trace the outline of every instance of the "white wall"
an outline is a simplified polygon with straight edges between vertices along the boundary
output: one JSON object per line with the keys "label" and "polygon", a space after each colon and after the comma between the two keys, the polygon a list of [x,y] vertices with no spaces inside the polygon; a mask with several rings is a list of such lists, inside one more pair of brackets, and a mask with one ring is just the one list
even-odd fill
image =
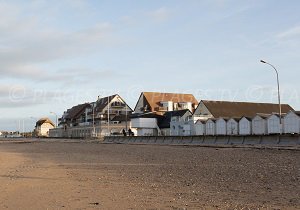
{"label": "white wall", "polygon": [[239,134],[242,135],[250,135],[251,133],[251,120],[250,122],[247,118],[243,117],[239,122]]}
{"label": "white wall", "polygon": [[231,119],[227,121],[227,135],[238,135],[238,123],[233,119]]}
{"label": "white wall", "polygon": [[267,121],[261,117],[259,116],[255,116],[252,120],[252,134],[255,135],[263,135],[267,134]]}
{"label": "white wall", "polygon": [[223,118],[219,118],[216,122],[216,135],[226,135],[226,122]]}
{"label": "white wall", "polygon": [[195,135],[204,135],[205,133],[205,124],[204,124],[201,122],[196,122],[198,123],[194,124],[195,130]]}
{"label": "white wall", "polygon": [[215,135],[215,122],[210,119],[206,122],[205,127],[205,131],[206,135]]}
{"label": "white wall", "polygon": [[268,135],[269,134],[276,134],[280,133],[280,121],[278,116],[276,115],[271,115],[267,120]]}
{"label": "white wall", "polygon": [[155,118],[134,118],[132,119],[131,120],[131,126],[134,128],[157,128],[157,119]]}
{"label": "white wall", "polygon": [[284,133],[300,133],[300,117],[293,112],[291,110],[284,118],[284,123],[282,124],[284,124],[283,128],[284,126]]}

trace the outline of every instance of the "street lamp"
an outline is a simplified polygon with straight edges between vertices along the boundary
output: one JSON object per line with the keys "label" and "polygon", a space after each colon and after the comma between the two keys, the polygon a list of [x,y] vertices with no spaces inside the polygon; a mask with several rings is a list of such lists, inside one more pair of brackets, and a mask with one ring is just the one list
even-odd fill
{"label": "street lamp", "polygon": [[282,117],[281,115],[282,111],[281,107],[280,94],[280,90],[279,79],[279,75],[277,69],[271,64],[263,60],[260,60],[261,63],[267,64],[269,65],[275,70],[277,78],[277,83],[278,99],[279,111],[280,127],[280,132],[281,134],[282,124]]}
{"label": "street lamp", "polygon": [[58,125],[58,115],[54,112],[51,111],[50,114],[54,114],[56,117],[56,128]]}

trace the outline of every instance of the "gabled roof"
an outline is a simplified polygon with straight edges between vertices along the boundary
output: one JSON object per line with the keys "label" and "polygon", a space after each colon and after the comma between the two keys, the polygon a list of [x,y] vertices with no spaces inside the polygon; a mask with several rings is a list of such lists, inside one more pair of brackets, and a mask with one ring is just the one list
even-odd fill
{"label": "gabled roof", "polygon": [[185,109],[183,110],[169,111],[164,113],[163,118],[160,119],[160,121],[158,121],[160,129],[161,128],[169,128],[170,126],[171,118],[177,116],[181,117],[185,115],[188,111],[189,112],[191,116],[192,114],[189,109]]}
{"label": "gabled roof", "polygon": [[96,102],[96,106],[95,110],[99,112],[102,112],[104,108],[108,105],[108,101],[112,102],[111,101],[118,95],[116,94],[114,95],[112,95],[107,97],[99,98]]}
{"label": "gabled roof", "polygon": [[[263,113],[270,114],[276,112],[278,112],[278,104],[264,103],[241,102],[219,101],[214,101],[202,100],[203,103],[214,117],[216,118],[223,117],[232,117],[236,118],[247,117],[253,118],[257,113]],[[283,104],[281,105],[282,111],[282,113],[286,113],[291,110],[293,110],[293,108],[287,104]]]}
{"label": "gabled roof", "polygon": [[72,119],[76,118],[87,108],[91,106],[89,103],[83,103],[85,104],[80,104],[76,106],[72,107],[72,108],[67,110],[67,114],[66,119]]}
{"label": "gabled roof", "polygon": [[49,118],[43,118],[39,119],[36,123],[36,127],[39,126],[43,125],[44,123],[48,123],[52,125],[52,126],[56,126],[55,125]]}
{"label": "gabled roof", "polygon": [[152,92],[142,92],[140,98],[139,96],[139,100],[143,95],[144,98],[151,108],[151,111],[154,111],[154,108],[158,106],[160,106],[160,102],[171,101],[174,103],[185,102],[190,102],[194,105],[197,105],[198,103],[198,102],[195,97],[191,94],[172,93],[168,93]]}

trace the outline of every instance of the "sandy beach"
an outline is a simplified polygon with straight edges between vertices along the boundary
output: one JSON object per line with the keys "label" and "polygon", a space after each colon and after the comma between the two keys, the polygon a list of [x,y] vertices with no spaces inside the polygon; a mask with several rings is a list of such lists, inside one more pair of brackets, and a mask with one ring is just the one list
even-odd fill
{"label": "sandy beach", "polygon": [[17,141],[0,141],[0,183],[1,187],[0,202],[0,209],[300,209],[300,150],[295,150],[239,148],[215,148],[175,146],[104,144],[93,142],[75,141],[69,142],[32,140],[27,142]]}

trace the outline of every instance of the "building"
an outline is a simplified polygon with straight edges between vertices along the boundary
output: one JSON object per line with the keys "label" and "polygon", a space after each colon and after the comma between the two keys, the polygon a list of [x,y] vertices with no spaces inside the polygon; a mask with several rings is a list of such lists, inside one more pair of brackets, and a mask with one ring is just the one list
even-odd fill
{"label": "building", "polygon": [[239,129],[238,131],[239,126],[238,124],[239,118],[230,118],[227,122],[227,135],[238,135],[239,133]]}
{"label": "building", "polygon": [[197,120],[195,124],[194,123],[194,127],[195,133],[192,135],[205,135],[205,125],[206,121],[204,120]]}
{"label": "building", "polygon": [[120,135],[123,129],[128,130],[130,127],[130,117],[132,110],[127,104],[123,98],[117,94],[101,98],[99,97],[95,102],[80,104],[73,107],[64,112],[61,118],[59,118],[59,128],[51,130],[50,134],[53,137],[62,137],[79,138],[96,137],[100,137],[106,135]]}
{"label": "building", "polygon": [[[251,118],[255,117],[257,113],[262,113],[267,114],[278,113],[278,104],[264,103],[241,102],[219,101],[215,101],[201,100],[194,113],[193,116],[196,119],[203,119],[205,120],[211,118],[239,118],[246,117]],[[292,107],[287,104],[282,104],[282,113],[286,113],[290,111],[294,111]]]}
{"label": "building", "polygon": [[242,135],[251,135],[252,131],[252,119],[247,117],[242,117],[239,121],[239,134]]}
{"label": "building", "polygon": [[266,135],[267,133],[267,118],[271,115],[269,114],[262,114],[258,113],[252,120],[252,134],[255,135]]}
{"label": "building", "polygon": [[53,122],[48,118],[42,118],[36,122],[35,131],[35,135],[38,137],[48,137],[49,135],[49,130],[54,128],[55,126]]}
{"label": "building", "polygon": [[137,131],[138,135],[192,135],[194,127],[192,123],[187,122],[189,117],[190,117],[197,106],[198,102],[192,94],[169,93],[149,92],[142,92],[138,100],[134,110],[134,114],[132,116],[132,127],[138,130]]}
{"label": "building", "polygon": [[134,113],[145,113],[150,112],[162,115],[166,112],[171,111],[176,111],[181,110],[188,109],[193,113],[198,103],[198,102],[195,97],[191,94],[170,93],[150,92],[142,92],[134,109]]}
{"label": "building", "polygon": [[276,114],[271,114],[267,119],[267,134],[278,134],[282,133],[282,128],[280,122],[280,115],[275,113]]}
{"label": "building", "polygon": [[216,135],[216,119],[212,118],[211,118],[207,120],[205,124],[205,134],[208,135]]}
{"label": "building", "polygon": [[168,135],[175,136],[185,136],[194,135],[194,130],[193,122],[189,121],[190,117],[192,116],[192,112],[188,109],[184,109],[186,110],[182,110],[167,112],[164,114],[165,118],[164,121],[166,125],[170,128],[170,134]]}
{"label": "building", "polygon": [[284,133],[290,133],[288,134],[294,133],[299,134],[300,132],[300,112],[289,111],[284,117],[283,121]]}
{"label": "building", "polygon": [[222,118],[218,118],[216,121],[216,135],[226,135],[227,133],[227,119]]}

